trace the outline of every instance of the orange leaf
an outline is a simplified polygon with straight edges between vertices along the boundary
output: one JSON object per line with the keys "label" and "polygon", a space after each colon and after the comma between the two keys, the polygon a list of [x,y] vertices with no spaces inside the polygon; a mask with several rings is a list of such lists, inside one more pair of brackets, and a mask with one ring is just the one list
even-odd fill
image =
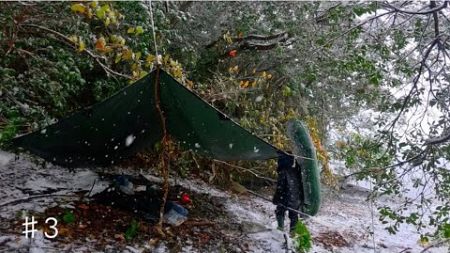
{"label": "orange leaf", "polygon": [[105,51],[106,43],[106,41],[104,37],[100,37],[100,38],[96,40],[95,45],[96,50],[101,51],[101,52]]}

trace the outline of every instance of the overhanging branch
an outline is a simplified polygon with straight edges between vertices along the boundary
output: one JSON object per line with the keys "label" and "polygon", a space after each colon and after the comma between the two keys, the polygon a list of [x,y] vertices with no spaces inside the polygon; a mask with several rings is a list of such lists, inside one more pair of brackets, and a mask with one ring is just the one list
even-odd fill
{"label": "overhanging branch", "polygon": [[439,38],[435,38],[425,52],[423,57],[420,63],[420,65],[417,76],[414,79],[413,84],[408,94],[404,99],[399,113],[397,115],[392,122],[390,127],[389,128],[389,129],[393,129],[398,121],[405,110],[408,104],[409,103],[414,92],[417,88],[418,83],[423,73],[426,66],[426,62],[432,50],[437,43],[438,45]]}
{"label": "overhanging branch", "polygon": [[425,141],[425,145],[435,145],[442,144],[450,140],[450,129],[447,129],[444,134],[438,137],[429,139],[430,140]]}
{"label": "overhanging branch", "polygon": [[[418,11],[404,10],[392,5],[388,4],[389,3],[384,4],[386,7],[391,9],[397,12],[402,13],[413,15],[427,15],[438,12],[439,11],[447,7],[449,2],[445,1],[444,2],[441,6],[436,6],[435,3],[433,7],[430,3],[430,9],[426,11]],[[430,1],[433,2],[435,1]]]}
{"label": "overhanging branch", "polygon": [[[89,50],[84,48],[83,52],[84,52],[96,61],[103,69],[108,75],[111,74],[115,75],[129,79],[133,78],[130,76],[113,70],[107,66],[101,61],[101,57],[95,54]],[[36,28],[43,31],[50,33],[64,40],[64,42],[73,47],[74,48],[76,48],[76,44],[72,41],[66,36],[56,31],[49,28],[37,25],[29,24],[25,24],[21,26],[24,26],[32,28]]]}
{"label": "overhanging branch", "polygon": [[[438,37],[440,35],[439,26],[439,21],[437,12],[435,11],[434,13],[433,11],[434,26],[435,33],[435,37]],[[432,9],[436,8],[436,2],[434,1],[430,1],[430,8]],[[448,2],[443,3],[445,4]]]}

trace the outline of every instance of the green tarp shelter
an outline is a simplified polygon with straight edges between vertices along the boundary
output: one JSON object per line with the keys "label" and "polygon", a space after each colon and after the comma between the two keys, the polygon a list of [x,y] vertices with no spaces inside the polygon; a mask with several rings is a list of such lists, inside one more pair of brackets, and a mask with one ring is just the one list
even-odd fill
{"label": "green tarp shelter", "polygon": [[168,134],[179,142],[184,148],[192,150],[197,153],[211,158],[228,161],[233,160],[263,160],[277,158],[282,151],[254,135],[237,124],[226,115],[219,111],[182,85],[161,69],[157,69],[135,83],[126,87],[104,101],[84,110],[67,117],[54,124],[43,129],[14,139],[14,144],[29,150],[34,153],[53,163],[71,167],[95,165],[109,165],[126,158],[145,148],[153,148],[163,137],[162,123],[161,118],[156,106],[158,99],[165,119]]}
{"label": "green tarp shelter", "polygon": [[[167,133],[184,147],[204,156],[224,161],[241,160],[264,160],[276,158],[284,152],[249,132],[221,112],[179,83],[163,70],[157,69],[135,83],[124,88],[108,99],[65,118],[54,124],[35,132],[13,139],[13,145],[27,149],[33,153],[53,163],[69,167],[100,165],[108,166],[126,158],[146,148],[152,148],[163,139],[163,119],[166,126]],[[304,189],[304,205],[301,210],[311,215],[317,214],[320,204],[320,184],[315,150],[306,128],[299,122],[293,122],[288,132],[299,155],[309,159],[300,161],[302,165],[302,177]],[[163,114],[162,118],[157,106],[158,104]]]}

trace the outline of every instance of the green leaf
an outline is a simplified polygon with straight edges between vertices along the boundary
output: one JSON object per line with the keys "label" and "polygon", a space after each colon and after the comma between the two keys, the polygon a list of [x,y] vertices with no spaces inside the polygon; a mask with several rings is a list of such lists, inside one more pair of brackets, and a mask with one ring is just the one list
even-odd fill
{"label": "green leaf", "polygon": [[125,237],[128,241],[133,239],[137,234],[139,225],[137,221],[133,219],[130,225],[127,229],[125,233]]}
{"label": "green leaf", "polygon": [[444,224],[444,226],[443,224],[441,228],[442,234],[442,236],[447,239],[448,238],[450,238],[450,224]]}
{"label": "green leaf", "polygon": [[72,211],[70,211],[66,210],[65,214],[63,216],[63,220],[66,224],[70,224],[75,222],[76,218]]}
{"label": "green leaf", "polygon": [[294,230],[294,245],[297,251],[300,252],[307,252],[311,250],[312,246],[312,238],[310,233],[306,226],[304,225],[302,221],[299,220],[296,224]]}
{"label": "green leaf", "polygon": [[396,44],[397,49],[401,49],[405,47],[406,45],[406,38],[403,32],[399,30],[396,30],[394,33],[394,40]]}
{"label": "green leaf", "polygon": [[282,92],[283,96],[287,97],[292,95],[292,91],[290,87],[286,85],[285,85],[282,90]]}

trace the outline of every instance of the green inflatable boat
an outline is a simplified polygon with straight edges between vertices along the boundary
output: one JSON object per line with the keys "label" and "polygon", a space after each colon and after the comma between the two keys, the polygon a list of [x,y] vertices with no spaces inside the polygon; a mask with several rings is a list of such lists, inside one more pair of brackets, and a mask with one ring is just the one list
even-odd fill
{"label": "green inflatable boat", "polygon": [[300,209],[305,213],[311,215],[316,215],[320,207],[321,198],[320,189],[320,179],[315,147],[306,126],[299,120],[292,120],[288,122],[287,129],[288,135],[292,142],[294,150],[293,149],[294,154],[298,156],[296,161],[301,165],[302,171],[302,176],[304,196],[303,202],[304,206]]}

